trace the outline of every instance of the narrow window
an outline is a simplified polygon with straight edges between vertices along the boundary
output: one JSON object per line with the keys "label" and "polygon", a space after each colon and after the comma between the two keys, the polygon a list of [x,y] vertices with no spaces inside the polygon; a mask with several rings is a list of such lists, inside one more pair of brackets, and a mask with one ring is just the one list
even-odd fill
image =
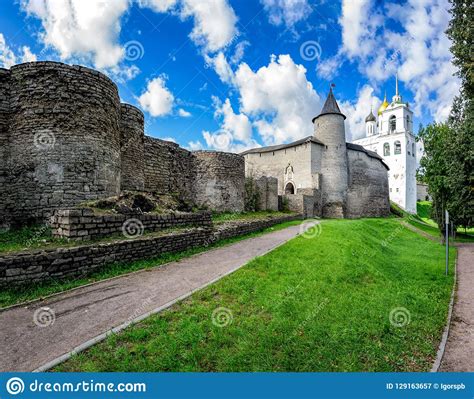
{"label": "narrow window", "polygon": [[392,115],[389,119],[389,129],[390,133],[395,132],[396,128],[396,119],[395,115]]}
{"label": "narrow window", "polygon": [[389,143],[384,143],[384,156],[390,156],[390,147]]}
{"label": "narrow window", "polygon": [[398,141],[395,141],[394,146],[394,154],[401,154],[401,145],[400,141],[396,140]]}

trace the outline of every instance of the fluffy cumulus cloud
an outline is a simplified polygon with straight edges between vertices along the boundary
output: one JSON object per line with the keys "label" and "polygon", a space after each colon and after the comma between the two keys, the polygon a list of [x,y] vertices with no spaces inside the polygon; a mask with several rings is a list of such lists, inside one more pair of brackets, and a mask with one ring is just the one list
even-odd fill
{"label": "fluffy cumulus cloud", "polygon": [[306,69],[301,65],[296,65],[289,55],[281,55],[277,57],[272,56],[269,64],[254,71],[245,63],[241,63],[235,74],[235,83],[240,95],[241,111],[252,117],[254,123],[263,141],[267,145],[295,140],[312,134],[313,129],[311,121],[321,107],[320,98],[306,77]]}
{"label": "fluffy cumulus cloud", "polygon": [[210,62],[223,82],[229,83],[238,95],[239,101],[239,113],[235,112],[228,98],[223,104],[214,99],[216,109],[215,116],[222,117],[221,130],[214,133],[204,132],[203,135],[207,145],[213,148],[242,149],[259,146],[258,142],[251,136],[254,130],[257,134],[258,140],[266,145],[270,145],[293,141],[312,134],[313,130],[311,119],[321,110],[321,99],[306,76],[306,69],[301,65],[295,64],[290,55],[271,56],[269,64],[253,71],[249,65],[243,62],[238,65],[235,72],[229,65],[224,55],[220,53]]}
{"label": "fluffy cumulus cloud", "polygon": [[0,32],[0,67],[9,68],[14,65],[20,62],[29,62],[36,61],[37,58],[35,54],[32,53],[29,47],[23,46],[19,52],[15,53],[9,46],[3,34]]}
{"label": "fluffy cumulus cloud", "polygon": [[379,98],[375,96],[373,88],[368,85],[365,85],[359,90],[357,98],[354,102],[347,101],[340,102],[341,111],[347,118],[345,122],[347,142],[350,141],[365,137],[365,119],[368,115],[372,106],[374,116],[381,102]]}
{"label": "fluffy cumulus cloud", "polygon": [[114,0],[113,2],[101,0],[71,0],[67,1],[57,0],[21,0],[22,7],[27,13],[40,19],[44,30],[40,35],[41,39],[46,46],[52,47],[59,52],[61,59],[65,60],[74,57],[89,59],[99,68],[115,67],[124,56],[124,49],[118,44],[118,38],[121,28],[120,19],[129,6],[129,0]]}
{"label": "fluffy cumulus cloud", "polygon": [[232,134],[233,138],[237,140],[248,144],[251,140],[252,132],[252,126],[250,122],[248,117],[244,114],[236,114],[232,108],[231,104],[229,99],[226,99],[224,103],[216,109],[215,115],[223,117],[222,129]]}
{"label": "fluffy cumulus cloud", "polygon": [[453,76],[455,69],[451,62],[452,56],[449,50],[451,43],[445,34],[450,18],[449,11],[450,5],[448,0],[409,0],[402,5],[396,2],[380,4],[374,0],[343,0],[342,12],[339,22],[342,28],[342,45],[334,58],[325,60],[317,69],[321,77],[331,76],[331,67],[338,65],[345,59],[356,62],[360,71],[364,74],[375,84],[381,85],[398,71],[400,80],[405,83],[405,87],[413,92],[415,98],[414,111],[418,117],[426,110],[436,121],[443,121],[448,117],[453,98],[458,93],[459,79]]}
{"label": "fluffy cumulus cloud", "polygon": [[138,97],[138,101],[141,107],[152,116],[155,117],[164,116],[170,114],[172,110],[174,102],[174,97],[167,87],[164,77],[158,77],[148,82],[146,90]]}
{"label": "fluffy cumulus cloud", "polygon": [[[228,98],[222,103],[217,97],[213,97],[215,111],[213,116],[220,122],[220,129],[214,132],[203,131],[203,135],[207,148],[223,151],[240,152],[249,148],[257,147],[258,143],[251,137],[253,133],[252,124],[248,116],[243,113],[236,113],[233,108]],[[202,143],[198,142],[189,142],[189,147],[202,147]]]}
{"label": "fluffy cumulus cloud", "polygon": [[139,6],[148,8],[161,13],[175,11],[183,19],[192,18],[194,22],[194,26],[190,36],[194,43],[204,49],[205,53],[216,52],[226,47],[238,34],[237,23],[237,16],[227,0],[139,0]]}
{"label": "fluffy cumulus cloud", "polygon": [[205,1],[199,0],[182,0],[182,5],[181,14],[182,18],[192,17],[194,20],[194,27],[190,35],[191,39],[198,45],[202,46],[207,52],[215,52],[227,46],[234,38],[238,34],[238,30],[236,26],[237,18],[234,11],[227,0],[209,0]]}
{"label": "fluffy cumulus cloud", "polygon": [[284,25],[288,28],[292,28],[298,22],[305,19],[310,15],[312,10],[308,0],[260,0],[269,17],[270,23],[277,26]]}

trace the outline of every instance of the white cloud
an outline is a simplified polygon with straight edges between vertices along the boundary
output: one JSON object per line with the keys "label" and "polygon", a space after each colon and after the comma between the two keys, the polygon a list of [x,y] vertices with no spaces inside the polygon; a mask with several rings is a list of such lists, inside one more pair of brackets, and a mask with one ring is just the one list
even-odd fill
{"label": "white cloud", "polygon": [[[448,0],[408,0],[403,6],[395,2],[382,5],[372,0],[344,0],[342,8],[342,14],[339,21],[342,27],[342,45],[335,58],[344,56],[358,64],[359,71],[367,76],[373,84],[381,83],[392,77],[398,71],[400,81],[404,82],[406,88],[414,94],[415,99],[414,114],[420,117],[425,110],[438,122],[447,119],[454,95],[458,93],[460,83],[458,78],[453,76],[455,69],[451,63],[452,55],[449,50],[451,43],[445,34],[450,18],[449,10],[450,4]],[[317,69],[321,76],[330,71],[334,59],[328,59]],[[390,19],[391,24],[386,23]]]}
{"label": "white cloud", "polygon": [[[224,130],[220,130],[213,133],[207,131],[203,131],[203,137],[206,143],[207,149],[213,149],[219,151],[239,153],[248,149],[252,148],[259,147],[258,143],[252,140],[247,143],[237,142],[235,141],[233,135],[229,132]],[[201,144],[198,140],[197,142],[190,142],[189,145],[191,148],[191,143],[196,147]]]}
{"label": "white cloud", "polygon": [[162,140],[171,142],[176,143],[176,140],[172,137],[165,137],[163,138],[159,138]]}
{"label": "white cloud", "polygon": [[249,41],[244,40],[244,41],[239,42],[235,47],[235,49],[234,53],[229,61],[233,64],[238,64],[242,59],[244,55],[246,47],[250,45]]}
{"label": "white cloud", "polygon": [[219,52],[215,57],[211,57],[205,54],[205,60],[208,65],[212,66],[222,82],[232,84],[234,79],[234,74],[223,52]]}
{"label": "white cloud", "polygon": [[171,112],[174,102],[174,96],[166,87],[164,77],[158,77],[148,82],[146,91],[142,93],[138,99],[140,105],[145,110],[153,117],[164,116]]}
{"label": "white cloud", "polygon": [[251,140],[252,134],[252,126],[247,115],[243,114],[235,114],[230,103],[230,99],[226,99],[224,103],[217,108],[215,114],[218,117],[223,116],[223,122],[221,128],[231,134],[234,140],[237,140],[248,144]]}
{"label": "white cloud", "polygon": [[31,52],[30,48],[26,46],[23,46],[22,49],[22,53],[21,62],[33,62],[37,61],[37,56]]}
{"label": "white cloud", "polygon": [[272,56],[269,64],[254,72],[246,63],[241,63],[235,75],[235,83],[240,95],[241,111],[248,115],[253,121],[264,143],[268,145],[295,140],[313,133],[312,119],[321,109],[320,98],[306,77],[306,69],[301,65],[296,65],[289,55],[282,55],[278,57]]}
{"label": "white cloud", "polygon": [[339,22],[342,27],[342,37],[343,47],[348,56],[352,57],[356,56],[361,57],[365,56],[373,51],[373,42],[376,32],[376,27],[375,21],[379,22],[379,18],[371,11],[372,0],[345,0],[342,4],[342,14]]}
{"label": "white cloud", "polygon": [[[223,122],[221,128],[231,135],[219,135],[207,132],[205,136],[206,143],[214,148],[230,148],[235,150],[238,146],[243,149],[259,145],[252,137],[252,127],[256,128],[259,137],[265,145],[269,145],[291,141],[313,134],[313,127],[311,120],[321,109],[320,98],[306,77],[306,69],[301,65],[296,65],[289,55],[271,56],[269,64],[254,71],[245,63],[241,63],[234,73],[223,54],[219,53],[216,57],[208,59],[223,82],[228,83],[238,92],[239,96],[240,109],[238,115],[234,111],[228,98],[222,105],[215,99],[216,116],[223,116]],[[234,141],[240,141],[237,146]],[[226,139],[230,137],[230,142]]]}
{"label": "white cloud", "polygon": [[3,34],[0,33],[0,66],[1,66],[5,68],[9,68],[16,63],[16,57],[13,51],[9,47],[3,35]]}
{"label": "white cloud", "polygon": [[308,0],[261,0],[265,10],[268,14],[270,23],[277,26],[284,24],[287,28],[292,28],[296,23],[309,17],[312,11],[311,7],[309,4]]}
{"label": "white cloud", "polygon": [[373,94],[374,89],[368,85],[364,85],[358,92],[358,98],[354,101],[344,101],[339,103],[341,111],[347,118],[345,122],[346,134],[346,139],[350,142],[360,138],[365,137],[365,119],[370,113],[371,105],[375,116],[375,114],[381,102],[380,99]]}
{"label": "white cloud", "polygon": [[61,59],[65,60],[75,57],[92,61],[98,69],[116,66],[123,59],[124,51],[117,41],[121,28],[120,19],[129,7],[129,0],[116,0],[112,2],[100,0],[71,0],[67,1],[57,0],[22,0],[21,4],[23,9],[30,15],[35,16],[41,20],[43,29],[40,38],[46,46],[50,46],[59,52]]}
{"label": "white cloud", "polygon": [[339,68],[342,63],[341,55],[337,55],[335,56],[319,62],[316,68],[318,76],[325,80],[330,80],[336,75]]}
{"label": "white cloud", "polygon": [[191,113],[187,111],[182,108],[181,107],[178,111],[178,115],[181,117],[186,117],[184,118],[191,117],[192,115]]}
{"label": "white cloud", "polygon": [[174,7],[176,6],[177,0],[138,0],[139,6],[142,7],[146,7],[150,8],[156,12],[163,13],[168,11]]}
{"label": "white cloud", "polygon": [[202,143],[198,140],[196,141],[190,141],[188,144],[187,148],[191,151],[196,151],[204,149],[204,147]]}
{"label": "white cloud", "polygon": [[215,52],[227,46],[238,33],[236,25],[237,19],[234,11],[226,0],[209,0],[205,1],[199,0],[182,0],[182,7],[181,14],[182,18],[193,17],[194,21],[194,27],[190,35],[191,39],[198,45],[203,46],[207,52]]}
{"label": "white cloud", "polygon": [[12,50],[6,42],[4,35],[0,32],[0,67],[9,68],[14,65],[21,62],[32,62],[37,60],[36,54],[33,54],[28,46],[23,46],[21,49],[21,53],[17,54]]}

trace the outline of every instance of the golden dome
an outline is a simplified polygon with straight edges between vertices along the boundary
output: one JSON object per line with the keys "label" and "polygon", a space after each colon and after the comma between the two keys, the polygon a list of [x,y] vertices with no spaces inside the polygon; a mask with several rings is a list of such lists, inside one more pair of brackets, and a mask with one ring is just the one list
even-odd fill
{"label": "golden dome", "polygon": [[385,109],[389,106],[389,102],[388,104],[386,97],[386,93],[385,92],[384,100],[382,104],[380,106],[378,110],[378,115],[380,116]]}

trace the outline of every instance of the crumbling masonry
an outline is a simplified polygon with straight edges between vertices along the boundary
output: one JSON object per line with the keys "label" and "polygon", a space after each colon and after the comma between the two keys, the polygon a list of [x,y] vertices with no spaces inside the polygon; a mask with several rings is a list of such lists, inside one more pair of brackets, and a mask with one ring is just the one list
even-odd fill
{"label": "crumbling masonry", "polygon": [[166,194],[172,193],[195,205],[219,211],[242,211],[244,207],[244,158],[236,154],[200,151],[190,152],[173,143],[145,136],[143,112],[133,106],[120,103],[117,86],[102,73],[80,66],[71,66],[54,62],[35,62],[13,66],[10,70],[0,68],[0,227],[45,221],[57,209],[73,207],[82,202],[117,195],[124,190],[135,190]]}

